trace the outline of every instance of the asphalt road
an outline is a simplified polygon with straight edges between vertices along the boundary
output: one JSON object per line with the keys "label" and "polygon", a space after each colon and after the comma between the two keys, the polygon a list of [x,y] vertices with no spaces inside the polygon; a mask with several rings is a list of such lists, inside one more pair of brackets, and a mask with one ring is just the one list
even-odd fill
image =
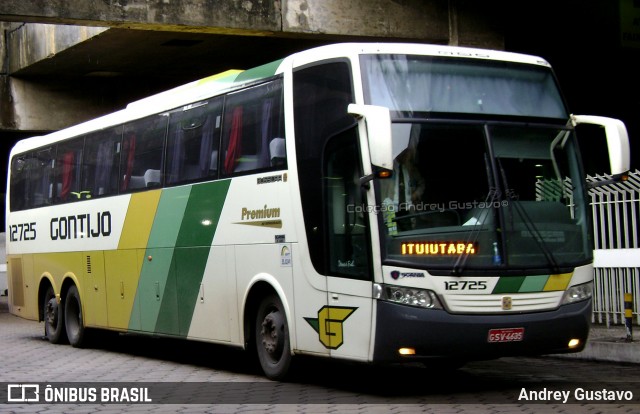
{"label": "asphalt road", "polygon": [[[52,345],[43,339],[43,325],[15,317],[7,312],[6,297],[1,297],[0,305],[0,412],[85,413],[151,412],[274,413],[387,413],[536,413],[553,412],[576,413],[640,413],[640,370],[637,365],[550,358],[511,358],[471,363],[456,371],[420,365],[387,367],[305,358],[299,362],[296,373],[290,381],[281,383],[270,381],[263,377],[251,359],[241,350],[215,345],[175,340],[124,335],[98,335],[90,348],[78,349],[65,345]],[[38,399],[38,402],[19,402],[20,398]]]}

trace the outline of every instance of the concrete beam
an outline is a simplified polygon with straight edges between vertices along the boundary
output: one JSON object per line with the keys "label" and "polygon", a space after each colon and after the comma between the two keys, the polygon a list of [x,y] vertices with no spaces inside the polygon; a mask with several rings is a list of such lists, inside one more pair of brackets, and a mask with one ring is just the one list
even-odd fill
{"label": "concrete beam", "polygon": [[421,39],[436,43],[447,43],[449,35],[447,2],[428,0],[409,0],[400,2],[387,0],[288,0],[283,2],[283,32],[317,34],[382,37],[393,38]]}
{"label": "concrete beam", "polygon": [[15,73],[24,68],[43,60],[51,58],[62,51],[88,40],[97,35],[109,29],[108,28],[98,27],[39,24],[25,24],[7,33],[7,62],[6,71],[10,74]]}
{"label": "concrete beam", "polygon": [[[494,32],[494,26],[482,23],[490,20],[495,13],[495,4],[484,2],[480,8],[470,0],[349,0],[154,0],[111,0],[97,1],[75,0],[1,0],[0,5],[0,21],[30,22],[169,31],[269,36],[366,37],[378,38],[411,39],[436,43],[450,43],[450,39],[455,38],[455,43],[466,44],[464,37],[471,28],[471,40],[477,35],[488,38],[486,33],[475,33],[474,26]],[[503,43],[500,33],[498,42],[487,46],[499,48]],[[466,19],[468,9],[473,11],[473,19]],[[471,23],[469,27],[461,25]]]}
{"label": "concrete beam", "polygon": [[11,21],[98,26],[155,30],[197,31],[210,30],[210,33],[220,33],[235,34],[250,30],[255,33],[278,31],[281,26],[280,15],[276,1],[246,0],[241,1],[233,0],[157,0],[153,1],[141,0],[113,0],[97,1],[75,0],[3,0],[0,4],[0,20]]}

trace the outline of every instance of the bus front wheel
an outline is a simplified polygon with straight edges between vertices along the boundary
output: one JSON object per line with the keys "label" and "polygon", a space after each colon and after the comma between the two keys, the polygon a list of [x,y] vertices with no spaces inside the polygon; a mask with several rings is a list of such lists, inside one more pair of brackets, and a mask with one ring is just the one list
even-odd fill
{"label": "bus front wheel", "polygon": [[64,313],[67,336],[70,344],[74,347],[81,347],[84,341],[85,331],[82,315],[82,307],[79,293],[75,285],[69,288],[65,300]]}
{"label": "bus front wheel", "polygon": [[65,336],[64,338],[65,330],[63,313],[61,309],[62,307],[57,301],[53,287],[49,286],[44,296],[43,307],[43,317],[45,329],[45,336],[51,343],[58,344],[64,342]]}
{"label": "bus front wheel", "polygon": [[255,328],[256,347],[259,361],[262,369],[267,377],[273,380],[282,380],[288,373],[292,357],[290,345],[288,326],[284,308],[281,301],[277,295],[273,294],[264,298],[258,307]]}

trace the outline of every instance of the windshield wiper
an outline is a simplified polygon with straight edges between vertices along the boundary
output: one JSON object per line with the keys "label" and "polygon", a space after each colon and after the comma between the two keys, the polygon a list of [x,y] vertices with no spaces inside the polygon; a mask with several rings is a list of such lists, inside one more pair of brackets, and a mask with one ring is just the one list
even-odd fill
{"label": "windshield wiper", "polygon": [[[540,232],[525,210],[520,204],[518,199],[515,196],[513,190],[509,189],[507,178],[501,162],[499,158],[496,159],[505,189],[505,195],[508,202],[508,207],[511,211],[511,206],[514,205],[524,224],[538,246],[551,266],[553,271],[558,272],[558,265],[552,253],[547,246]],[[510,214],[512,228],[514,227],[513,220],[513,214]]]}
{"label": "windshield wiper", "polygon": [[[490,208],[484,208],[481,212],[478,218],[471,218],[476,220],[466,240],[467,245],[471,243],[475,244],[480,233],[480,230],[489,214]],[[485,200],[485,205],[493,206],[494,202],[499,199],[500,195],[499,189],[492,185],[490,163],[486,152],[484,155],[485,167],[487,170],[487,176],[489,183],[489,191]],[[458,256],[453,266],[452,274],[457,275],[461,274],[465,267],[468,258],[470,253],[466,251]]]}

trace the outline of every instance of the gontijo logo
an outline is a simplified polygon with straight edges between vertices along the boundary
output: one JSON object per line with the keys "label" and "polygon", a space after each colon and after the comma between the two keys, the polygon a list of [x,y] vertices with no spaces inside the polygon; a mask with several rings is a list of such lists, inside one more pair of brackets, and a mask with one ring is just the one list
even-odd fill
{"label": "gontijo logo", "polygon": [[343,322],[358,308],[346,307],[339,307],[323,306],[318,312],[318,318],[304,318],[319,335],[320,342],[328,349],[338,349],[343,343]]}

